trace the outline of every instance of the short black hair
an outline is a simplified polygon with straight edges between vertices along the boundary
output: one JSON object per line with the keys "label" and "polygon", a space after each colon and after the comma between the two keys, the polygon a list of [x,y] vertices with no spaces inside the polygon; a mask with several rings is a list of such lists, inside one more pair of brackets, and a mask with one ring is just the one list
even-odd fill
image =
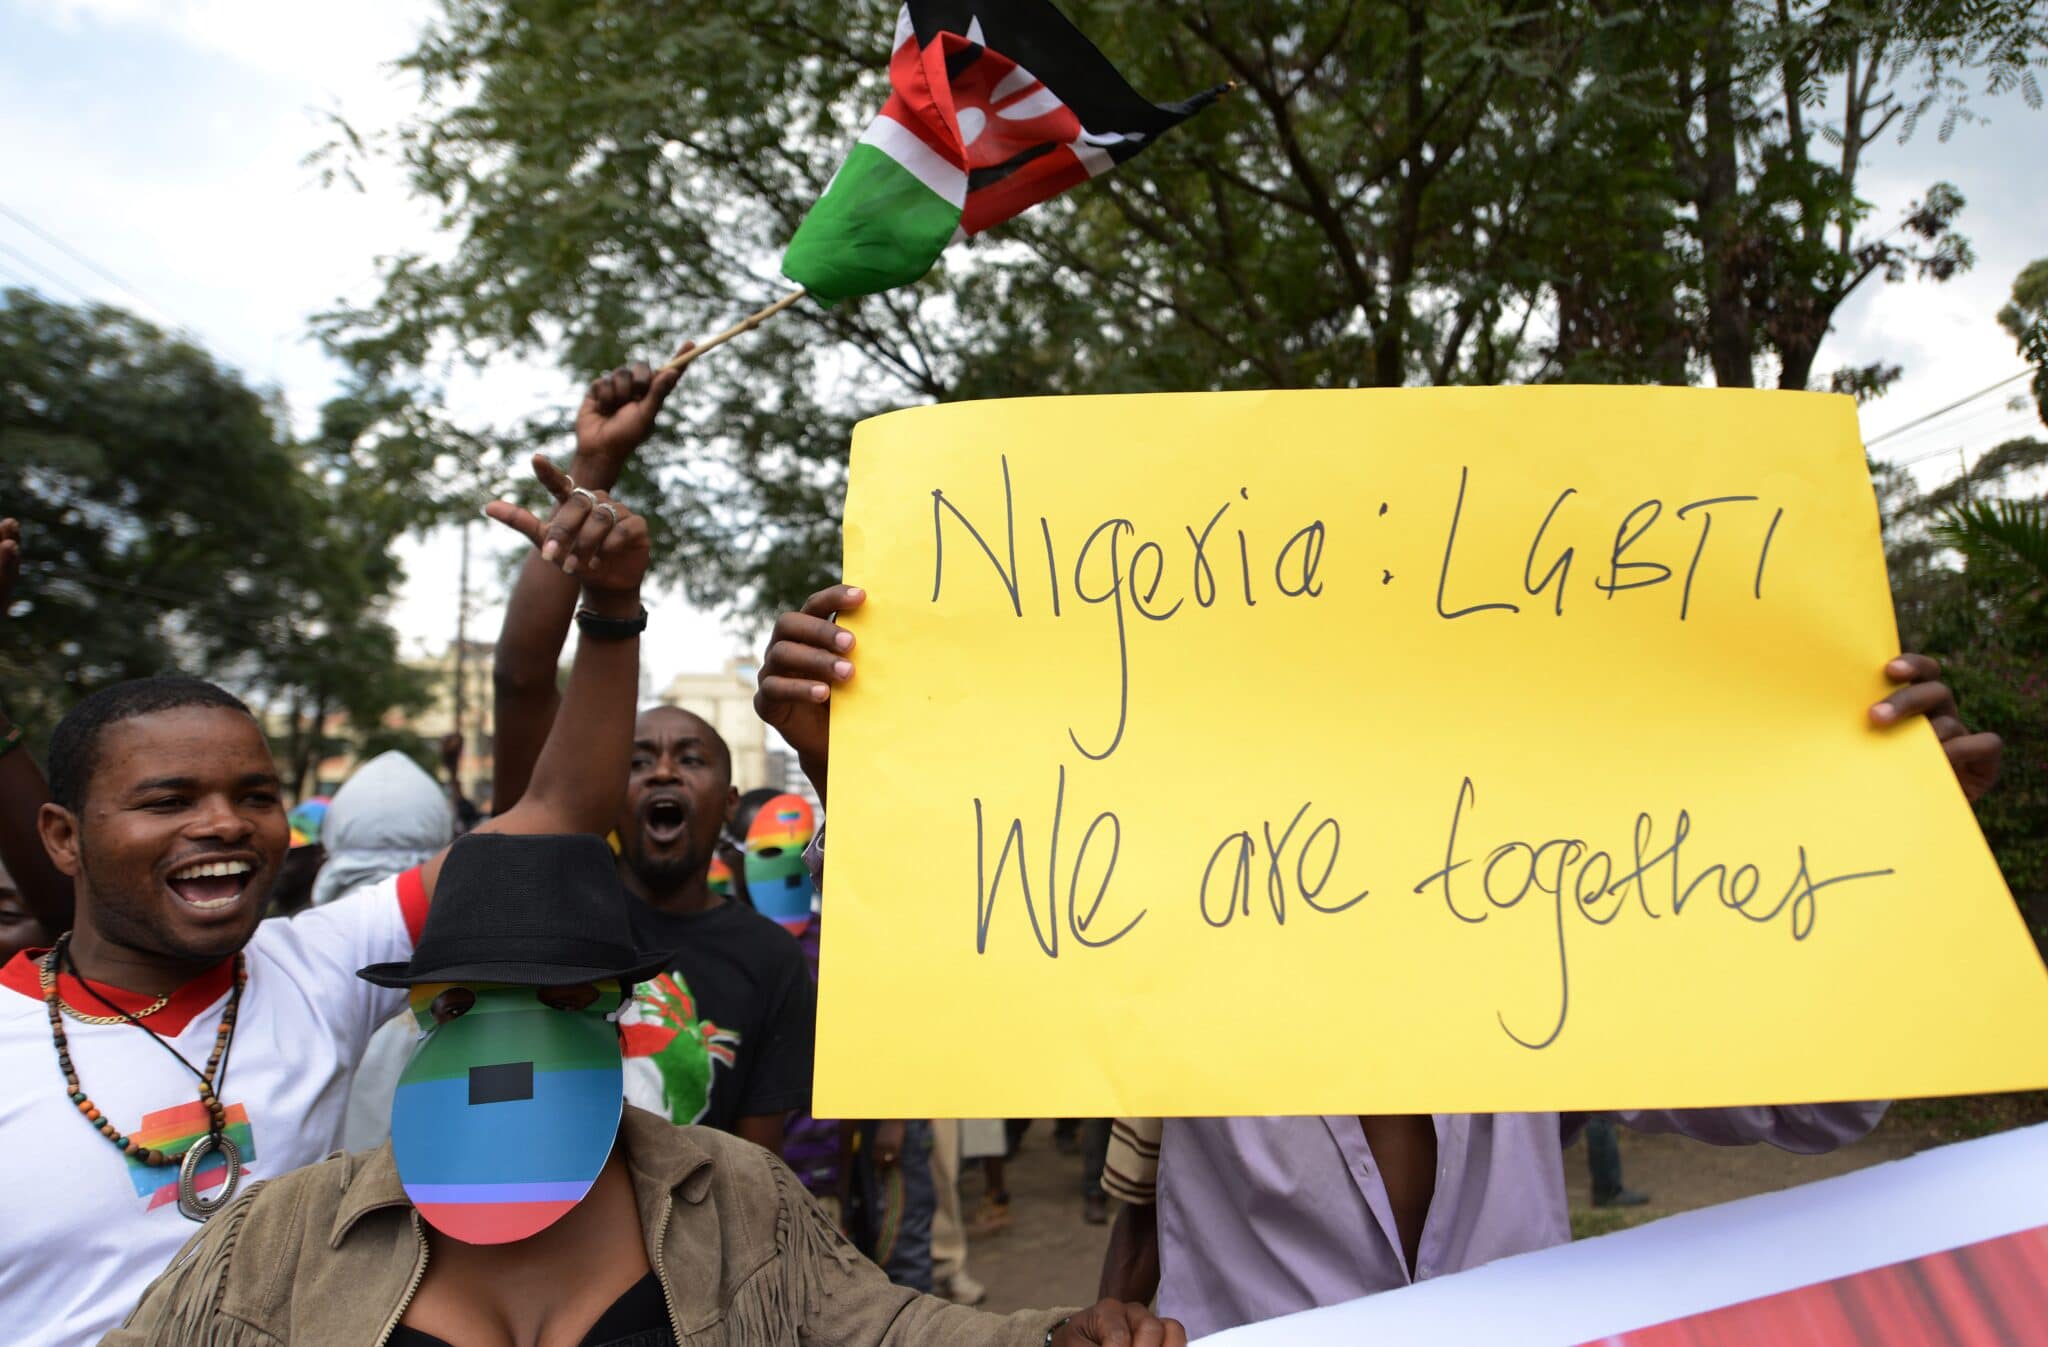
{"label": "short black hair", "polygon": [[185,707],[217,707],[252,714],[239,698],[211,683],[189,675],[168,673],[122,682],[89,694],[64,716],[51,737],[48,765],[52,798],[60,807],[76,813],[81,807],[88,782],[97,766],[99,742],[105,727],[132,718]]}
{"label": "short black hair", "polygon": [[733,759],[730,746],[715,726],[702,714],[682,705],[665,702],[642,709],[636,716],[636,727],[639,717],[658,712],[670,711],[680,713],[698,721],[708,735],[710,742],[714,743],[723,758],[729,777],[733,768]]}

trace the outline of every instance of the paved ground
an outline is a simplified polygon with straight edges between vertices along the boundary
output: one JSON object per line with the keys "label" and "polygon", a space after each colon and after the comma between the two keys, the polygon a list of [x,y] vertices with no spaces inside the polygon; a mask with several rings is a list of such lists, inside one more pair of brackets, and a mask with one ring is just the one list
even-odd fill
{"label": "paved ground", "polygon": [[[984,1238],[970,1237],[968,1272],[988,1287],[989,1297],[982,1308],[998,1311],[1093,1303],[1109,1227],[1086,1225],[1082,1213],[1080,1155],[1060,1155],[1055,1149],[1050,1121],[1035,1122],[1006,1168],[1006,1180],[1012,1196],[1013,1223],[1006,1231]],[[985,1191],[979,1162],[968,1162],[961,1183],[963,1212],[970,1217]]]}
{"label": "paved ground", "polygon": [[[1576,1234],[1597,1234],[1680,1211],[1801,1184],[1905,1155],[1954,1137],[1943,1119],[1935,1123],[1906,1105],[1866,1140],[1826,1156],[1795,1156],[1766,1147],[1717,1148],[1679,1138],[1620,1132],[1626,1183],[1652,1196],[1651,1205],[1623,1211],[1591,1209],[1583,1145],[1566,1151],[1566,1172]],[[1081,1160],[1055,1151],[1050,1123],[1036,1122],[1007,1168],[1014,1220],[1008,1231],[970,1242],[969,1271],[990,1288],[986,1308],[999,1311],[1092,1302],[1108,1228],[1084,1224],[1079,1188]],[[984,1191],[979,1165],[970,1164],[962,1182],[963,1209],[970,1214]],[[2036,1120],[2038,1108],[2026,1118],[1996,1119],[1996,1126]]]}

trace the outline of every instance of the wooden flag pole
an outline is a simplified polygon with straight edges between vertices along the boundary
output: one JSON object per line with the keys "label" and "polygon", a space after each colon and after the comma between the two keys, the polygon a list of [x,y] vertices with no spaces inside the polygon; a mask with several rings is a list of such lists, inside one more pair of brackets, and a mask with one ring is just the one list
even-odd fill
{"label": "wooden flag pole", "polygon": [[673,358],[664,369],[683,369],[701,355],[737,337],[755,329],[772,317],[804,298],[807,292],[804,288],[799,287],[732,326]]}

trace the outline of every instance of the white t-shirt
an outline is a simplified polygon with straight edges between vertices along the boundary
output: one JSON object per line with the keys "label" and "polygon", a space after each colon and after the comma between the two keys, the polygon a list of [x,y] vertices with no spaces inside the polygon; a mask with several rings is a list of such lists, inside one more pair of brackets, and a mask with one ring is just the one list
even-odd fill
{"label": "white t-shirt", "polygon": [[[0,1154],[7,1156],[0,1188],[0,1324],[7,1342],[31,1347],[88,1347],[125,1319],[148,1285],[199,1227],[176,1209],[177,1167],[142,1167],[118,1152],[67,1096],[34,963],[20,954],[0,974]],[[375,986],[355,977],[360,966],[409,957],[427,906],[418,871],[411,871],[294,918],[263,921],[245,949],[248,971],[221,1097],[246,1166],[243,1186],[322,1159],[336,1146],[351,1074],[373,1031],[403,1003],[404,992]],[[129,1024],[91,1025],[66,1017],[63,1025],[81,1090],[119,1131],[144,1145],[182,1148],[182,1139],[206,1129],[195,1076],[148,1036]],[[232,984],[231,961],[180,989],[163,1009],[144,1019],[196,1068],[205,1069]],[[66,977],[65,1003],[88,1013],[108,1013]],[[211,1157],[201,1169],[202,1192],[221,1181]],[[130,1011],[141,998],[115,996]]]}

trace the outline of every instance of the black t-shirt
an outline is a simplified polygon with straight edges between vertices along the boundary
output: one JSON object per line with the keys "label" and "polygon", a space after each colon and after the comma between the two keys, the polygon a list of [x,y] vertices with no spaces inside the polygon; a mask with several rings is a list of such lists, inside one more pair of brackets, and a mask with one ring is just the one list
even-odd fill
{"label": "black t-shirt", "polygon": [[674,915],[637,902],[632,907],[636,935],[646,948],[674,950],[669,973],[638,987],[635,1004],[624,1019],[629,1099],[657,1071],[667,1114],[678,1123],[698,1123],[730,1132],[738,1118],[780,1114],[810,1105],[816,996],[803,952],[793,936],[773,920],[742,904],[727,901],[700,913]]}

